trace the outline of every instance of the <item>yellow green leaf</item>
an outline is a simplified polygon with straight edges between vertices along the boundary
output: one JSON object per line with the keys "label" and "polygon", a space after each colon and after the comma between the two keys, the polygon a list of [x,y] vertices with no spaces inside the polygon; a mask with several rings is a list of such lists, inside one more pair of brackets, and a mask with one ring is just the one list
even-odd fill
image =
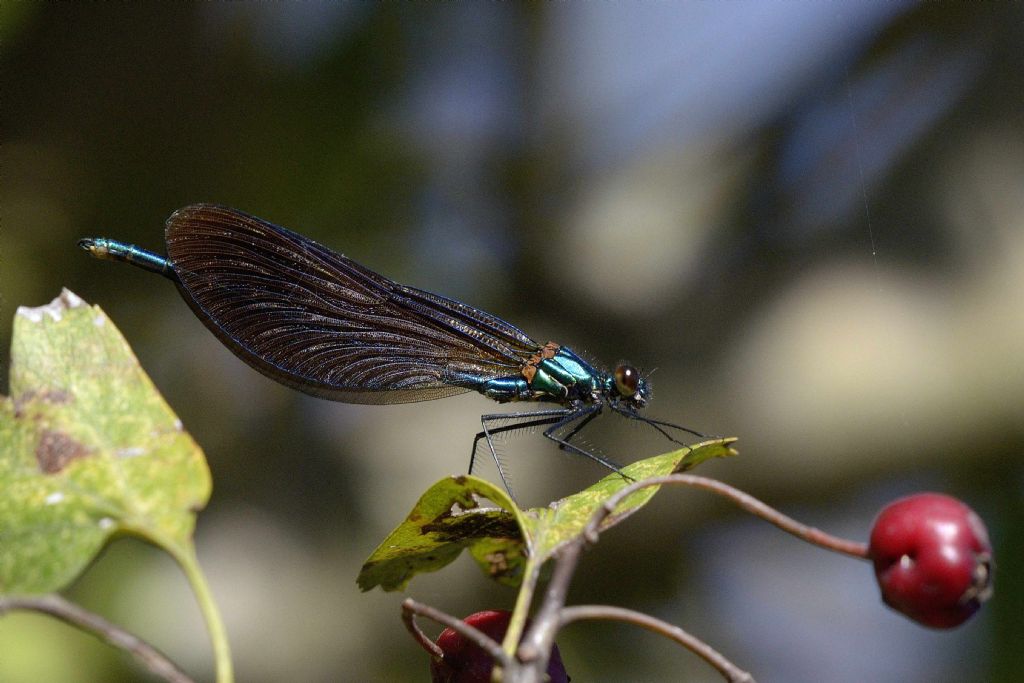
{"label": "yellow green leaf", "polygon": [[65,289],[52,303],[36,308],[19,308],[14,320],[10,372],[10,395],[0,400],[0,593],[45,593],[63,588],[79,574],[114,533],[133,533],[179,553],[190,547],[196,512],[206,504],[211,491],[211,478],[204,456],[142,369],[120,332],[103,312]]}
{"label": "yellow green leaf", "polygon": [[[357,580],[363,591],[379,586],[386,590],[402,590],[417,573],[436,571],[454,560],[466,548],[487,576],[509,585],[517,585],[521,582],[528,557],[533,556],[536,565],[543,563],[564,543],[579,535],[590,518],[608,498],[633,481],[687,470],[710,458],[735,455],[731,445],[736,439],[716,439],[634,463],[622,469],[629,480],[614,472],[585,490],[562,499],[544,508],[519,509],[503,490],[484,480],[472,476],[450,477],[437,482],[420,499],[406,518],[378,547],[364,565]],[[616,507],[615,512],[604,520],[602,529],[615,525],[646,504],[657,493],[658,487],[650,487],[634,493]],[[486,499],[497,505],[488,507],[480,504]]]}

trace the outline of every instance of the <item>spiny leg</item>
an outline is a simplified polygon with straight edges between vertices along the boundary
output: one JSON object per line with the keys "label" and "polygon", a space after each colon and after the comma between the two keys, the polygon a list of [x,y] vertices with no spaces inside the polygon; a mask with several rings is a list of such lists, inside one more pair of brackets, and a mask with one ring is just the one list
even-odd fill
{"label": "spiny leg", "polygon": [[[474,465],[478,442],[483,438],[490,440],[490,436],[521,429],[554,423],[572,412],[566,409],[554,409],[539,411],[528,411],[513,413],[483,414],[480,419],[484,430],[475,435],[471,451],[470,468],[471,473]],[[490,429],[489,430],[486,423],[522,419],[527,421]]]}
{"label": "spiny leg", "polygon": [[[567,438],[562,438],[556,433],[577,419],[584,418],[584,425],[600,413],[602,407],[600,403],[593,406],[587,407],[573,412],[560,421],[544,431],[543,436],[559,444],[561,449],[573,452],[593,460],[608,469],[621,475],[627,479],[632,480],[629,476],[623,473],[621,468],[614,462],[602,456],[579,447],[569,442]],[[582,428],[582,424],[570,432],[569,438],[577,433]]]}
{"label": "spiny leg", "polygon": [[[592,420],[601,413],[600,406],[598,406],[595,410],[591,411],[585,418],[579,421],[576,425],[564,438],[567,443]],[[564,449],[564,446],[560,445],[560,449]]]}
{"label": "spiny leg", "polygon": [[[572,411],[565,409],[548,410],[511,413],[488,414],[481,416],[481,423],[483,430],[475,436],[472,446],[469,467],[469,474],[473,472],[478,444],[481,439],[485,439],[490,453],[496,465],[500,477],[504,486],[514,500],[515,498],[508,476],[492,442],[492,437],[506,432],[527,428],[551,424],[559,421]],[[488,429],[488,422],[521,419],[525,421]]]}

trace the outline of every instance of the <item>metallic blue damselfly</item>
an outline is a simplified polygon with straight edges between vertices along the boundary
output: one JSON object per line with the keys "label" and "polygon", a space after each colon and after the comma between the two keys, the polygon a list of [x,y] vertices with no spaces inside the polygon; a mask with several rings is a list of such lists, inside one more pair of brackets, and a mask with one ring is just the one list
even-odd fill
{"label": "metallic blue damselfly", "polygon": [[651,393],[647,380],[632,365],[620,364],[610,373],[598,369],[567,347],[551,342],[541,345],[514,326],[493,315],[454,300],[393,281],[305,237],[234,209],[201,203],[175,211],[166,222],[166,257],[107,237],[83,239],[78,244],[95,257],[126,262],[170,278],[199,319],[238,357],[270,378],[314,396],[350,403],[385,404],[430,400],[473,391],[499,402],[540,402],[559,406],[535,411],[483,415],[471,450],[470,471],[481,439],[485,442],[506,488],[511,492],[508,475],[491,438],[514,429],[544,427],[543,435],[566,450],[589,458],[617,473],[621,468],[608,458],[571,442],[584,426],[607,409],[648,425],[678,444],[669,428],[702,435],[680,426],[640,415]]}

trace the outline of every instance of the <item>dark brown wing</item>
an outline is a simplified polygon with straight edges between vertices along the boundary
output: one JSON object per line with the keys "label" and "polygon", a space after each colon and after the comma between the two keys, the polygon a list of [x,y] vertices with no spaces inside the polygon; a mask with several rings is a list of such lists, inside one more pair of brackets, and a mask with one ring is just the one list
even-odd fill
{"label": "dark brown wing", "polygon": [[475,382],[518,373],[522,364],[539,346],[519,329],[486,312],[432,293],[400,285],[303,236],[231,208],[201,204],[178,209],[166,222],[166,244],[181,292],[201,320],[240,358],[275,380],[316,396],[354,403],[397,403],[441,398],[473,389]]}

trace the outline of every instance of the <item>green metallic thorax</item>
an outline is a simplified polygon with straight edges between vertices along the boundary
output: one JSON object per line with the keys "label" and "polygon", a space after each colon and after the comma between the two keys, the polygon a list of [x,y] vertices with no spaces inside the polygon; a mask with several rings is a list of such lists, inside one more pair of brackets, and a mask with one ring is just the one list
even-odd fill
{"label": "green metallic thorax", "polygon": [[565,347],[559,347],[553,357],[541,359],[535,366],[532,380],[527,380],[533,395],[543,400],[552,400],[556,402],[563,402],[569,400],[591,400],[600,382],[598,372],[569,349]]}
{"label": "green metallic thorax", "polygon": [[523,401],[538,401],[559,403],[563,405],[595,402],[610,389],[611,378],[598,371],[567,347],[549,342],[525,363],[519,375],[479,380],[469,377],[464,378],[465,385],[470,386],[489,398],[500,402]]}

